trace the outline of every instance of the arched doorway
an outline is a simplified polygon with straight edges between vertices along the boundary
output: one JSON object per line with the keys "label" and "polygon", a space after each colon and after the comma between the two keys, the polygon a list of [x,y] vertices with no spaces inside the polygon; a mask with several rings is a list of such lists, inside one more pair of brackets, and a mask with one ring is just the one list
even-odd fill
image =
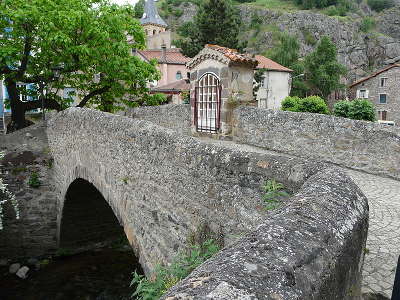
{"label": "arched doorway", "polygon": [[219,130],[220,126],[221,87],[219,78],[215,74],[207,73],[202,76],[198,82],[198,85],[195,89],[195,108],[194,110],[196,130],[200,132],[204,132],[215,133]]}
{"label": "arched doorway", "polygon": [[119,223],[113,211],[104,198],[94,185],[87,181],[79,178],[72,182],[67,191],[63,209],[60,227],[59,242],[59,246],[63,248],[81,248],[90,246],[92,244],[103,242],[112,242],[112,241],[126,238],[123,228]]}

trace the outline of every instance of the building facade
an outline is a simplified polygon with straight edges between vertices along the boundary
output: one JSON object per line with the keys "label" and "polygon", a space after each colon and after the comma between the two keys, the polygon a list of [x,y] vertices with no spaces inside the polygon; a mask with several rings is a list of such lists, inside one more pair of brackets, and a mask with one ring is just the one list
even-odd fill
{"label": "building facade", "polygon": [[253,101],[253,91],[254,69],[258,64],[257,60],[248,55],[240,53],[235,50],[215,45],[208,45],[186,64],[190,71],[190,99],[192,107],[192,133],[209,133],[224,136],[231,133],[232,117],[232,112],[235,106]]}
{"label": "building facade", "polygon": [[256,93],[257,104],[259,108],[264,108],[276,110],[280,110],[282,101],[290,94],[291,84],[291,76],[292,70],[281,65],[265,57],[260,55],[256,55],[255,57],[258,62],[258,67],[257,65],[256,70],[263,70],[262,80]]}
{"label": "building facade", "polygon": [[400,125],[400,64],[392,64],[385,68],[376,72],[369,76],[354,82],[349,88],[349,99],[368,99],[375,106],[377,114],[377,119],[383,121],[393,121],[395,124]]}
{"label": "building facade", "polygon": [[171,45],[171,33],[168,29],[168,24],[162,19],[158,13],[154,0],[146,0],[143,15],[140,21],[146,35],[146,50],[133,50],[133,53],[141,59],[148,62],[153,59],[157,60],[158,64],[157,68],[160,71],[161,77],[159,81],[150,83],[151,92],[164,93],[175,103],[181,103],[183,100],[183,94],[187,92],[186,83],[189,79],[188,70],[185,65],[190,59],[182,54],[180,49],[176,48]]}

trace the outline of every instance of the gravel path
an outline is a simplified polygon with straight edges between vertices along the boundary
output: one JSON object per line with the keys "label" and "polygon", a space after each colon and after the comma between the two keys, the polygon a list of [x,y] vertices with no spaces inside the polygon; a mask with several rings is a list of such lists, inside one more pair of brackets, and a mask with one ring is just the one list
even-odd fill
{"label": "gravel path", "polygon": [[[400,252],[400,181],[395,180],[349,169],[342,168],[357,184],[368,198],[370,213],[369,229],[365,254],[366,252],[363,271],[362,293],[381,293],[390,298],[391,296],[397,262]],[[230,141],[222,141],[204,138],[200,140],[222,145],[235,150],[273,154],[283,156],[290,156],[266,150],[257,147],[235,143]]]}

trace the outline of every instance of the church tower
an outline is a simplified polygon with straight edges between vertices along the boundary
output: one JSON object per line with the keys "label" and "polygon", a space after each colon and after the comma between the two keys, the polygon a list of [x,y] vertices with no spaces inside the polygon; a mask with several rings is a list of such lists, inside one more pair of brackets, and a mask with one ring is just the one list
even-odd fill
{"label": "church tower", "polygon": [[167,30],[168,24],[159,16],[154,0],[146,0],[143,15],[140,21],[144,29],[146,36],[146,43],[147,49],[161,49],[162,47],[171,48],[171,34],[169,30]]}

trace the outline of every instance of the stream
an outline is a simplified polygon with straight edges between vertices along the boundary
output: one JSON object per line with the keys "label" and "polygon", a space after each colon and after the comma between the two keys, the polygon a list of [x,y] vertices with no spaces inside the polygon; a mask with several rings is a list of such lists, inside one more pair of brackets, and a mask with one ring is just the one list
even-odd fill
{"label": "stream", "polygon": [[20,279],[14,274],[9,274],[9,266],[5,267],[0,267],[0,300],[99,300],[116,300],[129,299],[135,288],[129,287],[133,272],[137,269],[141,274],[142,272],[140,265],[131,249],[122,249],[102,248],[68,256],[61,256],[55,257],[49,260],[42,260],[40,269],[36,271],[34,266],[30,266],[30,270],[26,279]]}

